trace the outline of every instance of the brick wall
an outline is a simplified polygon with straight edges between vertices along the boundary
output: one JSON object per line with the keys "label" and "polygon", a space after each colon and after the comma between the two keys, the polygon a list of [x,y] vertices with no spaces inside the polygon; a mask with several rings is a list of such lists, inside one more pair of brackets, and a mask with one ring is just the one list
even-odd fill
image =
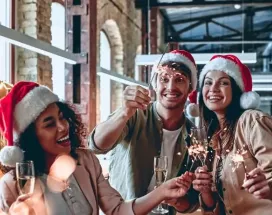
{"label": "brick wall", "polygon": [[[124,74],[128,75],[133,77],[134,67],[134,61],[136,54],[137,46],[141,44],[141,28],[140,30],[141,22],[141,15],[140,10],[136,10],[134,4],[134,0],[99,0],[98,3],[98,42],[99,40],[99,33],[102,28],[103,30],[103,25],[109,20],[113,20],[117,25],[119,29],[122,41],[123,47],[123,64],[119,62],[119,66],[123,67]],[[117,54],[115,57],[115,63],[118,64],[118,60],[122,57]],[[108,35],[110,40],[110,42],[114,42],[114,37]]]}
{"label": "brick wall", "polygon": [[[32,37],[46,42],[51,43],[51,6],[52,0],[17,0],[17,29],[21,32]],[[52,71],[51,60],[50,58],[21,48],[17,48],[17,64],[16,81],[25,80],[36,81],[42,84],[46,85],[52,89]]]}
{"label": "brick wall", "polygon": [[[134,0],[99,0],[98,3],[98,18],[97,35],[98,41],[97,43],[99,47],[99,34],[102,29],[105,32],[109,39],[111,46],[112,54],[111,52],[112,60],[112,65],[111,63],[112,70],[117,72],[117,73],[126,75],[134,78],[134,62],[138,46],[141,45],[141,15],[140,10],[136,10],[134,4]],[[112,102],[111,107],[112,111],[121,106],[122,102],[122,92],[124,88],[123,84],[112,83]],[[97,95],[97,111],[98,115],[97,117],[99,120],[99,99]],[[99,61],[99,53],[98,55],[98,63]],[[99,88],[97,92],[99,96],[99,90]]]}

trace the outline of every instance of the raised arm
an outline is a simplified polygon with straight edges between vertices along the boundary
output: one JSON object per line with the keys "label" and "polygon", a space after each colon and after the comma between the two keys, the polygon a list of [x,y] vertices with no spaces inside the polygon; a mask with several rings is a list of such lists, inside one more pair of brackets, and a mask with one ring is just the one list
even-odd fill
{"label": "raised arm", "polygon": [[123,106],[112,115],[107,121],[103,122],[96,127],[94,131],[90,135],[89,140],[90,146],[93,151],[98,152],[96,151],[106,152],[112,148],[120,137],[125,136],[124,134],[126,134],[128,129],[127,124],[128,120],[134,115],[137,109],[145,110],[150,101],[150,98],[148,94],[148,90],[145,89],[139,86],[127,86],[123,93]]}

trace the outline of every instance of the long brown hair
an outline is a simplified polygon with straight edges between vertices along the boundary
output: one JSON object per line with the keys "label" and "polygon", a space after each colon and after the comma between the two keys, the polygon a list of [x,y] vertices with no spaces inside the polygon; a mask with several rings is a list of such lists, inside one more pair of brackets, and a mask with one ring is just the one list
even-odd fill
{"label": "long brown hair", "polygon": [[[227,108],[224,122],[222,128],[220,128],[219,122],[215,113],[208,109],[203,100],[203,96],[202,91],[204,83],[204,78],[202,84],[201,82],[199,101],[199,105],[203,119],[205,124],[208,128],[208,135],[210,141],[210,145],[214,148],[218,149],[219,146],[221,154],[226,154],[228,150],[231,150],[233,146],[234,134],[237,122],[239,118],[244,111],[240,106],[240,99],[242,92],[238,85],[236,83],[233,78],[230,77],[232,92],[232,100],[230,104]],[[212,145],[213,141],[221,145],[217,146]],[[215,141],[219,139],[221,141]]]}

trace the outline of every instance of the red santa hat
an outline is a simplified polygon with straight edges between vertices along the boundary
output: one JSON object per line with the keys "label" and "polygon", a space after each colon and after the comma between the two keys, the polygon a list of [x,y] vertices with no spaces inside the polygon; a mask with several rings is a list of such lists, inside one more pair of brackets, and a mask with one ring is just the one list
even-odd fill
{"label": "red santa hat", "polygon": [[50,89],[46,87],[33,82],[28,82],[22,81],[15,84],[9,93],[4,97],[0,101],[0,130],[5,138],[7,139],[7,145],[0,152],[0,162],[5,166],[14,167],[16,163],[23,160],[23,153],[20,148],[14,145],[14,143],[30,124],[35,121],[42,111],[44,111],[49,104],[59,101],[58,96],[53,93]]}
{"label": "red santa hat", "polygon": [[[201,86],[206,75],[210,71],[222,71],[231,77],[232,77],[243,93],[240,99],[240,104],[241,108],[246,109],[253,109],[258,108],[260,101],[260,96],[256,92],[252,91],[252,78],[251,73],[248,67],[241,62],[236,56],[232,55],[214,55],[210,60],[204,67],[200,74],[199,79],[199,86]],[[191,103],[187,106],[186,111],[190,116],[195,117],[199,116],[199,109],[197,103],[197,92],[195,91],[189,95],[189,99]]]}
{"label": "red santa hat", "polygon": [[164,54],[162,58],[163,59],[158,59],[152,68],[151,77],[154,75],[152,82],[153,87],[156,87],[157,76],[158,68],[161,65],[165,64],[169,62],[181,63],[188,67],[190,70],[191,74],[191,81],[192,89],[195,90],[197,85],[197,69],[194,58],[193,57],[190,53],[184,50],[174,50],[169,53]]}
{"label": "red santa hat", "polygon": [[222,71],[234,79],[234,80],[239,87],[243,93],[241,96],[240,100],[240,104],[241,108],[246,109],[254,109],[259,107],[260,101],[260,97],[256,92],[252,91],[252,85],[253,87],[251,73],[248,67],[241,62],[236,56],[232,55],[216,55],[211,58],[211,59],[204,67],[200,74],[199,81],[199,85],[201,86],[203,82],[205,75],[210,71]]}

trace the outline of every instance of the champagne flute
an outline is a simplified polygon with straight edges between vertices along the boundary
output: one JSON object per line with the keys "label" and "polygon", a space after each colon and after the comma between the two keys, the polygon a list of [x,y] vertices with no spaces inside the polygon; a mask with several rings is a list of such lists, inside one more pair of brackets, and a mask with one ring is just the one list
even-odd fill
{"label": "champagne flute", "polygon": [[[166,181],[168,169],[168,160],[167,156],[155,156],[154,159],[154,170],[156,186],[157,187],[164,183]],[[159,204],[158,207],[152,210],[152,213],[161,214],[169,213],[168,212],[168,210],[163,208],[161,204]]]}
{"label": "champagne flute", "polygon": [[27,194],[33,194],[34,190],[35,182],[35,174],[33,161],[22,161],[24,162],[20,162],[16,163],[16,171],[17,185],[20,195]]}
{"label": "champagne flute", "polygon": [[193,150],[194,155],[201,161],[203,167],[205,164],[205,163],[208,151],[208,143],[207,138],[206,127],[204,126],[197,128],[191,128],[191,138]]}

